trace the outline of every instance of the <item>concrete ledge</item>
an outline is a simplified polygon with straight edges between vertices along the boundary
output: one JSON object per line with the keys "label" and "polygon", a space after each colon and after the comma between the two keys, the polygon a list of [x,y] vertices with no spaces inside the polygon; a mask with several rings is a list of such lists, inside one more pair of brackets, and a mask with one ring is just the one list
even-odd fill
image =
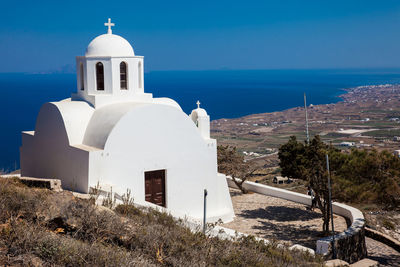
{"label": "concrete ledge", "polygon": [[335,247],[337,251],[337,257],[351,263],[359,261],[367,256],[367,251],[365,241],[365,220],[362,212],[355,208],[341,203],[333,202],[332,205],[334,213],[346,217],[351,221],[351,225],[345,231],[334,236],[323,238],[317,241],[317,253],[324,255],[328,258],[332,258],[332,248],[333,238],[335,241]]}
{"label": "concrete ledge", "polygon": [[400,241],[396,240],[391,237],[387,235],[372,229],[367,227],[365,227],[365,234],[366,236],[385,244],[391,247],[397,251],[400,252]]}
{"label": "concrete ledge", "polygon": [[364,259],[362,260],[357,262],[350,265],[350,267],[376,267],[380,266],[379,262],[369,259]]}
{"label": "concrete ledge", "polygon": [[34,187],[45,188],[58,192],[62,191],[61,182],[61,180],[57,179],[34,178],[31,177],[21,177],[19,178],[21,182],[22,183],[30,187]]}
{"label": "concrete ledge", "polygon": [[[365,241],[365,231],[364,233],[365,220],[362,212],[355,208],[341,203],[333,202],[332,205],[333,213],[348,218],[351,223],[350,227],[343,232],[335,236],[335,247],[337,251],[337,257],[348,262],[353,263],[366,257],[367,253]],[[311,205],[311,200],[310,196],[283,189],[246,181],[243,185],[244,188],[250,191],[265,195],[279,198],[306,205]],[[316,253],[324,255],[328,259],[332,259],[332,246],[333,236],[317,240]],[[228,187],[238,188],[231,177],[227,177]]]}
{"label": "concrete ledge", "polygon": [[0,175],[1,178],[18,178],[22,176],[19,174],[2,174],[4,175]]}
{"label": "concrete ledge", "polygon": [[334,260],[325,261],[324,264],[325,267],[343,267],[348,266],[350,265],[346,262],[342,260],[336,259]]}
{"label": "concrete ledge", "polygon": [[[275,197],[302,204],[307,205],[311,205],[311,200],[310,196],[303,194],[294,192],[287,190],[274,187],[246,181],[243,185],[244,188],[250,191],[261,194]],[[236,184],[233,182],[232,178],[227,176],[228,187],[237,188]]]}

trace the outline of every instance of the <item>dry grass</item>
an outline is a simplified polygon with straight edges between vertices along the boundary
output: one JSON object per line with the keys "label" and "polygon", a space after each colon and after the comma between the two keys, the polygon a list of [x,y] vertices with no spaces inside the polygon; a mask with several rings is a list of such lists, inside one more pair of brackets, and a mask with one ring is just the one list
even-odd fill
{"label": "dry grass", "polygon": [[130,204],[120,205],[113,211],[107,208],[94,206],[90,201],[75,198],[68,192],[56,193],[43,189],[28,188],[11,179],[0,179],[0,265],[7,265],[82,266],[149,266],[153,265],[164,266],[322,266],[321,259],[299,252],[278,248],[274,244],[268,245],[257,241],[252,237],[242,238],[236,241],[230,241],[207,237],[200,233],[194,233],[168,214],[149,209],[139,209]]}

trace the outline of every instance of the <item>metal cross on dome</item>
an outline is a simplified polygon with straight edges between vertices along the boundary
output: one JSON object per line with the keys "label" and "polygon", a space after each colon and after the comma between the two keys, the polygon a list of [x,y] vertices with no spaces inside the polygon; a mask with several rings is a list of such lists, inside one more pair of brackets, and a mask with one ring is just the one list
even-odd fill
{"label": "metal cross on dome", "polygon": [[199,100],[195,103],[197,104],[197,108],[200,108],[200,101]]}
{"label": "metal cross on dome", "polygon": [[108,32],[106,33],[111,34],[112,34],[112,30],[111,27],[116,25],[113,23],[111,23],[111,19],[109,18],[108,17],[108,22],[103,24],[108,27]]}

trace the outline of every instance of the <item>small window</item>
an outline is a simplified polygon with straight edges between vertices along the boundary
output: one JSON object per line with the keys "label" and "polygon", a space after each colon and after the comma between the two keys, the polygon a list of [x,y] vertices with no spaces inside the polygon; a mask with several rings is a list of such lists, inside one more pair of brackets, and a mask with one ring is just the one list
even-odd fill
{"label": "small window", "polygon": [[143,87],[142,76],[142,65],[141,61],[139,61],[138,66],[138,73],[139,77],[138,78],[138,83],[139,81],[138,87],[141,88]]}
{"label": "small window", "polygon": [[121,62],[120,65],[120,88],[125,90],[128,89],[127,71],[127,64],[125,62]]}
{"label": "small window", "polygon": [[82,62],[80,65],[80,89],[83,90],[84,90],[84,70]]}
{"label": "small window", "polygon": [[96,65],[96,76],[97,90],[104,90],[104,67],[102,63],[100,62],[99,61]]}

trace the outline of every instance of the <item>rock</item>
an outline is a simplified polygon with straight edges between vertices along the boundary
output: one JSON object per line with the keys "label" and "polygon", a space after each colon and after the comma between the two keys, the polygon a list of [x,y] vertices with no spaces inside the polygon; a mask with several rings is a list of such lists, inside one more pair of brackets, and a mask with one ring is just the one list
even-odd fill
{"label": "rock", "polygon": [[350,265],[352,267],[376,267],[380,266],[378,262],[370,259],[365,258],[367,259],[365,259],[361,260],[355,263]]}
{"label": "rock", "polygon": [[336,259],[332,260],[326,261],[324,263],[326,267],[332,267],[347,266],[351,266],[348,263],[342,260]]}
{"label": "rock", "polygon": [[61,184],[61,180],[57,179],[36,178],[35,178],[31,177],[20,177],[20,182],[30,187],[34,187],[45,188],[58,192],[61,192],[62,190]]}
{"label": "rock", "polygon": [[387,245],[391,247],[397,251],[400,252],[400,241],[397,240],[386,234],[384,234],[380,232],[366,227],[365,229],[366,235],[367,236],[371,238]]}
{"label": "rock", "polygon": [[303,246],[296,244],[294,245],[290,247],[289,246],[289,250],[297,250],[305,252],[307,252],[312,255],[315,255],[315,251],[313,249]]}

